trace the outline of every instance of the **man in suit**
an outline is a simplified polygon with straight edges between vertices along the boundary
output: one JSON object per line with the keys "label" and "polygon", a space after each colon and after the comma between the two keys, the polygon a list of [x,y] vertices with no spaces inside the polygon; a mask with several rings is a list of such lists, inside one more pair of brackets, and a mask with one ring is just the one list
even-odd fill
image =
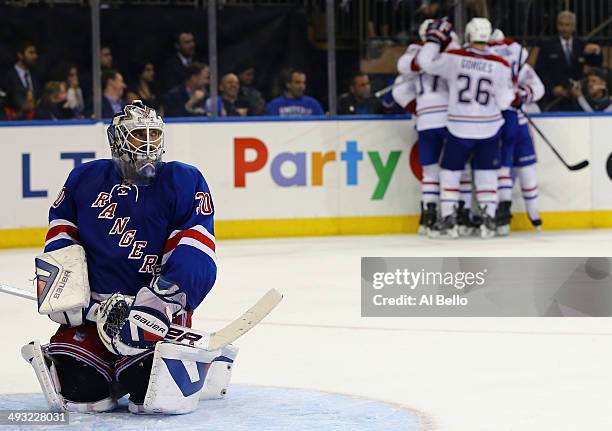
{"label": "man in suit", "polygon": [[102,72],[102,87],[103,91],[102,104],[102,118],[110,118],[115,114],[122,111],[127,102],[123,98],[126,85],[122,76],[116,69],[107,69]]}
{"label": "man in suit", "polygon": [[194,62],[186,67],[185,80],[181,83],[173,88],[163,96],[162,103],[166,117],[206,116],[209,110],[206,104],[207,88],[210,78],[210,73],[208,65],[198,62]]}
{"label": "man in suit", "polygon": [[576,15],[569,11],[561,11],[557,17],[557,24],[558,36],[546,41],[542,44],[536,65],[536,69],[546,88],[546,96],[541,100],[540,104],[543,110],[560,111],[569,111],[576,110],[576,106],[571,97],[571,90],[574,82],[582,79],[584,75],[583,65],[589,65],[598,66],[603,60],[601,46],[589,43],[574,36],[576,29]]}
{"label": "man in suit", "polygon": [[16,53],[17,57],[17,61],[14,65],[8,72],[5,78],[5,89],[9,95],[19,92],[31,91],[35,99],[39,98],[42,90],[40,80],[34,68],[38,59],[37,47],[31,42],[21,42]]}
{"label": "man in suit", "polygon": [[191,32],[179,32],[175,37],[175,46],[176,52],[166,60],[162,70],[162,84],[164,89],[172,88],[184,82],[185,78],[185,73],[186,67],[194,61],[194,58],[196,47],[194,36]]}

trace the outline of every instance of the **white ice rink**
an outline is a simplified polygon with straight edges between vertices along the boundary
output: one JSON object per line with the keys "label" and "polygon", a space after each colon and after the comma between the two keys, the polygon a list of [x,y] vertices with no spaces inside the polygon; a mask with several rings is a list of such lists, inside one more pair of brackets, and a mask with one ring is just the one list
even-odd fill
{"label": "white ice rink", "polygon": [[[218,242],[219,276],[216,287],[195,314],[194,327],[213,331],[241,313],[271,286],[284,292],[284,302],[259,326],[236,343],[240,348],[232,380],[237,384],[310,389],[352,395],[391,403],[421,413],[422,430],[450,431],[612,431],[612,323],[611,319],[569,318],[496,319],[486,318],[360,318],[360,257],[366,256],[612,256],[612,231],[598,230],[557,233],[517,233],[508,238],[491,240],[433,241],[410,235],[226,241]],[[0,304],[0,326],[2,345],[0,367],[0,394],[40,392],[32,370],[19,355],[21,345],[37,337],[46,342],[56,325],[36,313],[34,303],[3,295]],[[33,272],[33,257],[37,250],[0,251],[0,282],[26,288]],[[384,428],[385,418],[371,418],[387,431],[414,429],[394,424]],[[309,421],[308,411],[295,420]],[[262,420],[261,427],[252,429],[272,430]],[[284,424],[283,431],[299,428]],[[231,386],[226,399],[232,398]],[[325,426],[311,429],[326,431]]]}

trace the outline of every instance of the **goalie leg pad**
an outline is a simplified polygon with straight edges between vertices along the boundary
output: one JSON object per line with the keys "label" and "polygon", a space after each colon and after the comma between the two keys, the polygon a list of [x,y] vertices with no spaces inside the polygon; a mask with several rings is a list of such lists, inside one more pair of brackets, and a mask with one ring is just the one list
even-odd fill
{"label": "goalie leg pad", "polygon": [[230,383],[233,364],[238,352],[238,348],[230,344],[224,347],[221,352],[221,355],[214,359],[209,368],[206,377],[203,388],[200,394],[200,400],[219,399],[224,397]]}
{"label": "goalie leg pad", "polygon": [[48,403],[50,411],[61,412],[67,410],[66,403],[60,392],[61,389],[55,365],[43,350],[38,340],[36,340],[22,347],[21,352],[22,356],[27,362],[31,364],[42,389],[44,395]]}
{"label": "goalie leg pad", "polygon": [[132,413],[153,414],[179,414],[190,413],[197,408],[201,392],[211,363],[217,358],[222,356],[222,350],[207,351],[169,342],[158,342],[152,356],[150,377],[144,401],[141,405],[133,402],[129,403],[129,409]]}

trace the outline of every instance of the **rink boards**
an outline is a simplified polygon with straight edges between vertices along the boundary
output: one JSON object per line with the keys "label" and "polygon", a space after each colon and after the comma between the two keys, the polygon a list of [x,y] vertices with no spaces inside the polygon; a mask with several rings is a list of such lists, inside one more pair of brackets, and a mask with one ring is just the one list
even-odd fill
{"label": "rink boards", "polygon": [[[216,214],[216,235],[220,238],[232,238],[351,234],[405,233],[416,232],[419,211],[420,175],[415,148],[417,137],[413,121],[402,118],[381,119],[369,118],[280,121],[180,121],[168,123],[166,131],[166,160],[178,160],[195,165],[203,172],[212,190]],[[69,171],[76,165],[97,158],[109,158],[105,124],[85,121],[77,124],[0,126],[0,143],[5,162],[0,173],[5,189],[5,211],[0,212],[0,247],[37,246],[43,243],[48,208],[55,199]],[[539,161],[538,170],[541,208],[546,229],[564,229],[612,227],[612,116],[545,116],[534,118],[538,125],[571,164],[588,158],[592,164],[584,170],[571,173],[562,165],[538,136],[534,135]],[[515,229],[528,228],[527,219],[519,214],[514,223]],[[515,211],[523,211],[520,193],[515,186]]]}

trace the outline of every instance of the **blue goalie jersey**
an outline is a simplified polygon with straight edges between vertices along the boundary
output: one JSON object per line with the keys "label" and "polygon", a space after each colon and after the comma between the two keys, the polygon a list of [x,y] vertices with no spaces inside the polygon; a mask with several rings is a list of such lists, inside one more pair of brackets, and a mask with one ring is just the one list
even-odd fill
{"label": "blue goalie jersey", "polygon": [[56,250],[78,242],[85,248],[92,299],[100,301],[117,292],[134,296],[141,287],[149,285],[153,277],[158,275],[175,284],[186,294],[188,311],[195,309],[209,292],[215,282],[217,269],[213,218],[214,208],[208,185],[197,168],[178,162],[163,163],[153,183],[147,186],[137,186],[123,183],[111,160],[96,160],[77,167],[70,173],[64,187],[49,211],[49,228],[46,239],[45,252]]}

